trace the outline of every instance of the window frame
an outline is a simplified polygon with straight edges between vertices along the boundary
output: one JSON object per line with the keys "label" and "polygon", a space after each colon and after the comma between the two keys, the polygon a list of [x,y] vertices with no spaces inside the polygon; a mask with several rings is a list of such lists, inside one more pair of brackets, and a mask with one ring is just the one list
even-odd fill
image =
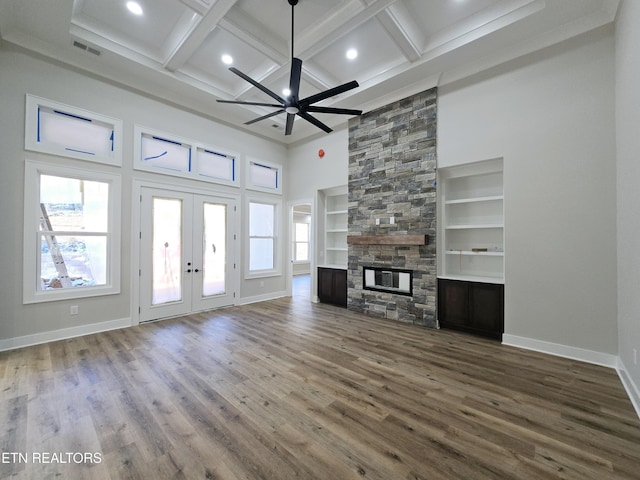
{"label": "window frame", "polygon": [[[247,195],[245,199],[245,203],[246,219],[245,223],[246,233],[245,264],[244,273],[245,279],[260,278],[278,276],[282,275],[281,254],[282,249],[280,232],[282,215],[282,200],[278,198]],[[251,248],[251,239],[255,238],[250,235],[251,230],[250,226],[251,218],[251,203],[270,205],[274,207],[274,220],[273,237],[274,245],[273,249],[274,253],[273,269],[250,270],[251,260],[250,256]]]}
{"label": "window frame", "polygon": [[[71,158],[117,166],[122,166],[123,138],[123,121],[118,119],[29,94],[26,94],[25,127],[25,150],[33,151]],[[91,122],[95,121],[112,127],[112,153],[108,155],[99,155],[63,147],[59,145],[40,143],[40,111],[41,107],[49,109],[68,117]]]}
{"label": "window frame", "polygon": [[[282,165],[253,158],[246,158],[246,189],[268,193],[282,195],[283,176],[282,173],[283,169]],[[271,188],[254,184],[252,180],[252,167],[255,166],[271,169],[275,171],[276,175],[276,184],[274,188]]]}
{"label": "window frame", "polygon": [[[240,187],[240,154],[227,149],[210,145],[183,137],[136,124],[134,128],[134,140],[133,165],[135,170],[150,172],[157,174],[184,178],[234,187]],[[165,142],[176,144],[189,148],[189,171],[175,171],[168,168],[149,166],[142,158],[142,136],[150,136]],[[232,159],[232,179],[228,179],[202,174],[200,166],[202,152]]]}
{"label": "window frame", "polygon": [[[119,220],[121,213],[121,175],[70,167],[48,162],[44,162],[27,159],[25,165],[24,215],[23,288],[23,303],[25,304],[120,294],[121,272],[121,228]],[[80,180],[108,183],[109,187],[108,198],[108,224],[106,236],[107,242],[107,281],[104,285],[48,290],[39,289],[40,279],[39,265],[40,257],[40,179],[42,175],[54,176]]]}

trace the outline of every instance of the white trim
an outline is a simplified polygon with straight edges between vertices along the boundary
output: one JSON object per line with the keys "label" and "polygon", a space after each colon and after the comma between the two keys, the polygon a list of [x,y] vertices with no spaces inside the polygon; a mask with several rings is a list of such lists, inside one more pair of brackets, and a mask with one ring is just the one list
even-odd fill
{"label": "white trim", "polygon": [[[245,188],[249,190],[280,195],[283,193],[283,165],[251,157],[247,157],[245,163]],[[272,169],[276,171],[276,184],[275,188],[271,188],[262,186],[254,185],[252,181],[252,165],[256,165],[267,168]]]}
{"label": "white trim", "polygon": [[[315,223],[316,208],[315,199],[312,197],[298,200],[291,200],[287,202],[287,242],[288,246],[286,250],[288,266],[286,270],[286,274],[287,296],[292,296],[292,279],[294,275],[294,266],[300,263],[305,263],[309,264],[309,273],[311,276],[311,287],[313,292],[313,285],[315,285],[314,272],[316,260],[315,251],[316,251],[315,232]],[[294,206],[303,204],[310,205],[309,242],[309,260],[306,262],[300,262],[290,261],[293,257],[293,240],[295,236],[293,232],[294,226]]]}
{"label": "white trim", "polygon": [[[209,185],[204,184],[197,187],[137,179],[134,179],[132,191],[131,256],[131,304],[132,326],[140,324],[140,277],[139,272],[141,267],[140,246],[141,210],[141,197],[143,188],[166,190],[177,192],[218,197],[228,199],[235,202],[236,209],[234,219],[229,226],[235,234],[235,241],[233,262],[236,266],[232,286],[233,290],[236,294],[233,305],[237,305],[241,284],[241,274],[240,267],[241,235],[240,231],[242,210],[241,197],[239,193],[222,190],[211,190]],[[171,179],[162,179],[169,181]]]}
{"label": "white trim", "polygon": [[[242,168],[240,165],[240,160],[241,156],[239,152],[201,142],[174,134],[135,124],[134,128],[133,151],[133,167],[135,170],[151,172],[157,174],[184,178],[209,183],[224,185],[236,188],[240,186],[240,176]],[[149,135],[153,137],[159,137],[165,141],[178,143],[190,149],[190,160],[189,171],[180,171],[151,166],[145,163],[141,157],[143,135]],[[205,175],[199,173],[199,164],[200,158],[198,154],[200,150],[209,152],[213,152],[233,159],[234,171],[232,180],[228,180]]]}
{"label": "white trim", "polygon": [[34,334],[0,340],[0,351],[10,350],[56,341],[97,333],[124,328],[131,326],[131,318],[124,318],[92,324],[66,328]]}
{"label": "white trim", "polygon": [[624,387],[639,418],[640,418],[640,389],[633,381],[629,375],[627,370],[622,360],[618,358],[616,369],[620,379]]}
{"label": "white trim", "polygon": [[[121,226],[122,178],[120,174],[113,174],[98,170],[91,170],[60,165],[56,162],[42,162],[26,158],[25,163],[23,233],[24,250],[23,257],[23,304],[119,294],[121,290]],[[38,265],[40,252],[39,243],[39,223],[40,179],[40,175],[48,175],[107,183],[109,185],[108,200],[107,263],[107,283],[103,285],[61,289],[43,290],[38,289]]]}
{"label": "white trim", "polygon": [[612,368],[616,368],[618,364],[618,357],[614,355],[575,347],[523,337],[508,334],[504,334],[502,344],[540,352],[593,364]]}
{"label": "white trim", "polygon": [[289,296],[286,290],[284,291],[274,292],[266,294],[249,297],[241,298],[237,303],[237,305],[244,305],[261,302],[265,301],[272,300]]}
{"label": "white trim", "polygon": [[[25,150],[28,150],[111,165],[118,167],[122,165],[123,147],[123,121],[118,119],[36,96],[26,93],[25,130]],[[70,149],[60,145],[41,143],[39,139],[40,119],[39,111],[41,106],[62,112],[63,115],[69,115],[84,119],[91,122],[96,121],[112,127],[112,154],[102,155]]]}
{"label": "white trim", "polygon": [[[245,236],[242,240],[246,242],[245,250],[243,274],[245,279],[252,279],[282,276],[283,272],[283,262],[285,247],[282,240],[284,236],[283,215],[283,201],[282,197],[255,193],[246,192],[244,200],[244,213]],[[257,203],[274,206],[274,266],[272,269],[260,270],[250,270],[250,203]]]}

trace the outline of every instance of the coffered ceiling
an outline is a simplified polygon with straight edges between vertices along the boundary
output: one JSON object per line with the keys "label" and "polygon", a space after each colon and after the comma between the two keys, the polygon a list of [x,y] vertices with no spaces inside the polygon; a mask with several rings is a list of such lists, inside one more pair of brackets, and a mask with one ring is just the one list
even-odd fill
{"label": "coffered ceiling", "polygon": [[[292,135],[284,137],[284,113],[245,127],[244,122],[273,111],[269,108],[219,104],[216,99],[272,103],[269,97],[227,69],[221,59],[224,54],[233,56],[233,66],[279,94],[289,83],[291,44],[291,7],[287,0],[137,0],[144,13],[135,16],[127,9],[125,0],[0,0],[0,35],[2,40],[169,101],[238,128],[288,144],[325,133],[298,117]],[[447,83],[602,26],[614,21],[619,0],[300,0],[295,9],[294,55],[304,60],[300,96],[305,97],[352,80],[358,81],[361,87],[324,101],[318,105],[360,109],[367,111],[431,87]],[[316,114],[321,121],[336,129],[344,125],[349,116]],[[345,58],[347,50],[356,48],[358,55],[353,61]]]}

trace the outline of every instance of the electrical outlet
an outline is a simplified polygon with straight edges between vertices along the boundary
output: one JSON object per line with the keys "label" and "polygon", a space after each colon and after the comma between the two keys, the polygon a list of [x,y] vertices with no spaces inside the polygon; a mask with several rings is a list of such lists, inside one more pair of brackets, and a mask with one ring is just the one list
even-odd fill
{"label": "electrical outlet", "polygon": [[261,288],[264,287],[264,281],[260,281],[259,285]]}
{"label": "electrical outlet", "polygon": [[390,217],[390,224],[393,224],[391,225],[395,224],[395,217]]}
{"label": "electrical outlet", "polygon": [[73,305],[71,306],[70,307],[70,315],[78,315],[79,311],[79,307],[77,305]]}
{"label": "electrical outlet", "polygon": [[634,365],[637,365],[637,349],[633,349],[633,359]]}

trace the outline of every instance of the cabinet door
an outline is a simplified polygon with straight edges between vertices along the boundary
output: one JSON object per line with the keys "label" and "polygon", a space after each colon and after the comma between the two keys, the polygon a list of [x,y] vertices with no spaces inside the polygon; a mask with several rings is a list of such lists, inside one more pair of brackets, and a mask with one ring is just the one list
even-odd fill
{"label": "cabinet door", "polygon": [[331,303],[333,287],[333,274],[331,269],[323,268],[318,268],[318,296],[320,301],[324,303]]}
{"label": "cabinet door", "polygon": [[333,297],[335,305],[346,307],[347,305],[347,270],[342,270],[336,269],[333,273],[333,285],[334,293]]}
{"label": "cabinet door", "polygon": [[467,326],[469,323],[469,288],[467,282],[440,280],[438,283],[438,299],[439,319],[441,326],[445,327],[452,326]]}
{"label": "cabinet door", "polygon": [[343,307],[347,307],[347,270],[326,268],[318,267],[318,296],[320,301],[324,303],[328,303]]}
{"label": "cabinet door", "polygon": [[477,283],[473,283],[470,289],[470,325],[474,328],[500,338],[504,330],[503,285]]}
{"label": "cabinet door", "polygon": [[438,283],[438,316],[441,328],[449,328],[476,334],[492,338],[501,339],[504,329],[504,310],[503,306],[504,286],[500,284],[491,284],[476,282],[461,281],[440,279]]}

